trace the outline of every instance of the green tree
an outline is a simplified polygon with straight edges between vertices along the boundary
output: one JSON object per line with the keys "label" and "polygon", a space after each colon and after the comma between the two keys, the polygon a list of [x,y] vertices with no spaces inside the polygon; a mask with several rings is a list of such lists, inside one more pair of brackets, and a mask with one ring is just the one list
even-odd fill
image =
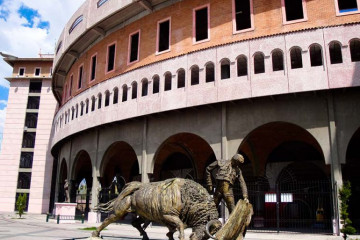
{"label": "green tree", "polygon": [[357,231],[356,230],[355,228],[351,226],[353,222],[349,219],[348,206],[348,202],[351,195],[351,184],[349,181],[345,181],[339,191],[340,207],[340,217],[342,221],[343,225],[341,229],[340,230],[343,234],[343,238],[346,240],[348,234],[353,234]]}
{"label": "green tree", "polygon": [[20,219],[21,217],[24,213],[26,207],[27,197],[27,196],[24,192],[23,194],[19,194],[18,198],[16,202],[16,209],[18,212]]}

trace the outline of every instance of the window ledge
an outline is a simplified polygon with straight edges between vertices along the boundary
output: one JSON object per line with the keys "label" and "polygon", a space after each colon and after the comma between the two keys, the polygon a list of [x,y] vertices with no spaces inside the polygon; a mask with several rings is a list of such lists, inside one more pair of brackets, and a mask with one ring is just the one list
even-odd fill
{"label": "window ledge", "polygon": [[360,10],[355,10],[357,11],[342,12],[337,12],[336,15],[338,17],[345,16],[349,15],[358,14],[360,13]]}
{"label": "window ledge", "polygon": [[283,25],[295,24],[296,23],[305,22],[309,20],[306,18],[302,18],[304,19],[300,19],[289,21],[285,21],[284,20]]}
{"label": "window ledge", "polygon": [[196,41],[194,37],[193,40],[193,45],[204,43],[210,41],[210,38],[204,39],[205,40]]}
{"label": "window ledge", "polygon": [[157,51],[155,54],[156,56],[167,53],[171,51],[170,47],[168,50],[166,50],[159,52]]}
{"label": "window ledge", "polygon": [[254,31],[255,29],[256,28],[252,27],[250,28],[249,28],[241,30],[233,30],[233,35],[247,32]]}

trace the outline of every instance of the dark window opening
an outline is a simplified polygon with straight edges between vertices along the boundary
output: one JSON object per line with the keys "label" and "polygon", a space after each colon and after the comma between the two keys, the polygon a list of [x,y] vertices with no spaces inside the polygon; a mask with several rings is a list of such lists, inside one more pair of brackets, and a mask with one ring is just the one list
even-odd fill
{"label": "dark window opening", "polygon": [[256,53],[254,57],[254,73],[257,74],[263,73],[265,72],[265,68],[264,55],[261,53]]}
{"label": "dark window opening", "polygon": [[142,84],[142,94],[140,95],[144,96],[147,96],[148,94],[148,81],[147,79],[143,79]]}
{"label": "dark window opening", "polygon": [[302,52],[300,48],[296,47],[294,49],[293,47],[290,51],[291,68],[294,69],[301,68],[303,67],[302,60]]}
{"label": "dark window opening", "polygon": [[130,36],[131,39],[130,44],[130,57],[129,61],[130,63],[138,60],[139,44],[139,32]]}
{"label": "dark window opening", "polygon": [[84,104],[82,101],[80,105],[81,106],[80,115],[81,116],[83,116],[84,108]]}
{"label": "dark window opening", "polygon": [[39,109],[40,101],[40,97],[38,96],[31,96],[29,97],[28,98],[27,109]]}
{"label": "dark window opening", "polygon": [[282,51],[278,50],[275,50],[274,52],[273,50],[272,57],[273,71],[280,71],[284,70],[284,62],[283,55]]}
{"label": "dark window opening", "polygon": [[22,168],[32,168],[33,160],[33,153],[31,152],[21,152],[20,162],[19,167]]}
{"label": "dark window opening", "polygon": [[96,55],[92,57],[91,64],[91,80],[90,78],[91,82],[93,80],[95,80],[96,74],[96,69],[97,57]]}
{"label": "dark window opening", "polygon": [[122,97],[122,102],[128,101],[127,100],[128,88],[125,84],[125,86],[123,86]]}
{"label": "dark window opening", "polygon": [[105,94],[105,107],[109,106],[110,100],[110,93],[107,91]]}
{"label": "dark window opening", "polygon": [[178,69],[177,77],[178,75],[177,83],[177,87],[180,88],[184,88],[185,86],[185,71],[184,69],[180,69],[179,71]]}
{"label": "dark window opening", "polygon": [[19,172],[18,179],[17,188],[20,189],[30,189],[31,181],[31,173],[29,172]]}
{"label": "dark window opening", "polygon": [[114,89],[113,104],[117,104],[118,102],[118,95],[119,91],[118,88],[116,88]]}
{"label": "dark window opening", "polygon": [[23,148],[34,148],[35,144],[35,140],[36,134],[35,132],[24,132],[23,136],[22,147]]}
{"label": "dark window opening", "polygon": [[31,93],[41,93],[42,84],[41,80],[40,82],[31,82],[33,81],[30,82],[29,91]]}
{"label": "dark window opening", "polygon": [[236,30],[238,31],[246,29],[251,28],[251,11],[250,6],[251,8],[250,1],[251,0],[234,0],[235,2],[235,14]]}
{"label": "dark window opening", "polygon": [[195,11],[195,35],[196,41],[199,41],[208,39],[208,8],[206,7],[202,9],[200,9]]}
{"label": "dark window opening", "polygon": [[76,105],[75,114],[75,118],[78,118],[78,105]]}
{"label": "dark window opening", "polygon": [[114,70],[115,60],[115,44],[114,44],[108,47],[108,55],[107,70],[108,72]]}
{"label": "dark window opening", "polygon": [[15,205],[14,210],[17,210],[16,203],[16,202],[18,199],[20,195],[21,194],[21,195],[25,195],[27,196],[26,198],[25,211],[28,211],[29,197],[29,193],[20,193],[16,193]]}
{"label": "dark window opening", "polygon": [[78,88],[79,90],[82,86],[83,70],[83,66],[82,65],[79,69],[78,85]]}
{"label": "dark window opening", "polygon": [[230,62],[228,60],[224,60],[222,61],[221,62],[221,79],[226,79],[230,78]]}
{"label": "dark window opening", "polygon": [[73,80],[73,75],[71,75],[70,80],[69,93],[69,97],[72,96],[72,92]]}
{"label": "dark window opening", "polygon": [[92,97],[92,100],[91,111],[94,111],[95,109],[95,100],[96,102],[95,97]]}
{"label": "dark window opening", "polygon": [[205,81],[208,82],[214,82],[215,80],[215,74],[214,65],[211,61],[211,63],[208,63],[206,66],[206,72]]}
{"label": "dark window opening", "polygon": [[85,114],[87,114],[89,109],[89,100],[87,99],[85,104],[86,104],[85,110]]}
{"label": "dark window opening", "polygon": [[166,73],[165,75],[165,79],[164,90],[167,91],[171,90],[172,82],[172,77],[171,73]]}
{"label": "dark window opening", "polygon": [[71,117],[72,115],[71,120],[73,120],[74,119],[75,111],[74,107],[73,109],[72,107],[72,112]]}
{"label": "dark window opening", "polygon": [[132,99],[136,99],[137,97],[137,83],[135,82],[133,83],[132,84]]}
{"label": "dark window opening", "polygon": [[153,94],[158,93],[159,93],[160,85],[160,80],[158,75],[157,75],[153,77]]}
{"label": "dark window opening", "polygon": [[311,46],[310,47],[310,55],[311,65],[312,67],[317,66],[321,66],[323,65],[322,60],[322,50],[320,45],[315,44]]}
{"label": "dark window opening", "polygon": [[169,49],[170,43],[170,19],[159,24],[159,34],[158,39],[159,37],[158,46],[158,51],[161,52]]}
{"label": "dark window opening", "polygon": [[40,68],[36,68],[35,71],[35,76],[40,76]]}
{"label": "dark window opening", "polygon": [[100,93],[98,96],[98,109],[100,109],[102,104],[102,96]]}
{"label": "dark window opening", "polygon": [[35,128],[37,127],[38,113],[26,113],[25,126],[28,128]]}
{"label": "dark window opening", "polygon": [[302,19],[304,18],[303,5],[302,0],[284,0],[285,2],[286,21],[291,21],[295,20]]}
{"label": "dark window opening", "polygon": [[25,69],[24,68],[20,68],[19,71],[19,76],[23,76],[25,73]]}
{"label": "dark window opening", "polygon": [[199,84],[199,67],[197,66],[193,66],[191,69],[191,85],[195,85]]}
{"label": "dark window opening", "polygon": [[332,42],[329,44],[330,60],[331,64],[338,64],[343,62],[342,58],[341,45],[337,42]]}
{"label": "dark window opening", "polygon": [[354,11],[357,11],[358,9],[357,0],[338,0],[338,2],[339,12],[342,13]]}
{"label": "dark window opening", "polygon": [[237,76],[247,76],[248,72],[247,67],[247,58],[244,56],[240,56],[239,58],[238,56],[237,63]]}
{"label": "dark window opening", "polygon": [[356,39],[355,39],[351,41],[350,44],[351,61],[354,62],[360,61],[360,40]]}

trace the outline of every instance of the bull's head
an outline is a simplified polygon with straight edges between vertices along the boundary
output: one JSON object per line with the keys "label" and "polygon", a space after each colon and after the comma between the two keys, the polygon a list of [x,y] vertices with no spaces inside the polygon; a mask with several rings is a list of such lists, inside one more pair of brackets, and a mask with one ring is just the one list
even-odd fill
{"label": "bull's head", "polygon": [[245,229],[250,223],[253,212],[253,209],[251,204],[243,200],[239,200],[234,210],[231,214],[228,220],[225,225],[220,228],[217,232],[218,220],[212,220],[207,223],[205,233],[211,238],[217,240],[233,240],[238,239],[236,240],[242,239],[242,236],[245,235]]}

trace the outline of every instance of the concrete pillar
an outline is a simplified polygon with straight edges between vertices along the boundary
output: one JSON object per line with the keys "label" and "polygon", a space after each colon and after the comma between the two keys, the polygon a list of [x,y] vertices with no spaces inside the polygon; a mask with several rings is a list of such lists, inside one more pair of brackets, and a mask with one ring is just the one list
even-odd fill
{"label": "concrete pillar", "polygon": [[144,117],[143,128],[143,132],[142,151],[141,168],[141,180],[143,183],[147,183],[149,182],[149,178],[147,170],[147,164],[148,166],[147,159],[147,150],[146,152],[147,144],[147,119],[148,118]]}
{"label": "concrete pillar", "polygon": [[334,107],[334,102],[333,95],[330,91],[327,96],[328,114],[328,124],[329,136],[331,160],[331,177],[333,197],[334,202],[333,204],[334,220],[334,224],[333,233],[339,236],[339,225],[340,227],[339,216],[338,191],[340,186],[342,186],[342,178],[341,165],[339,160],[338,149],[337,136]]}

